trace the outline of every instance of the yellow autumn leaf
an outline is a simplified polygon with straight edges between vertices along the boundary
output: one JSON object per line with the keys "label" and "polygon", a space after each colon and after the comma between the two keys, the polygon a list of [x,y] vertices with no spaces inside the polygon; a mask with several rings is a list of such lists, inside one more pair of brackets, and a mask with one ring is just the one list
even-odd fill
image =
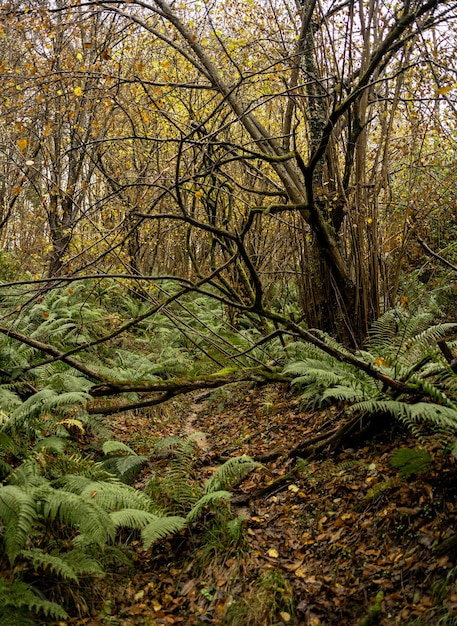
{"label": "yellow autumn leaf", "polygon": [[274,548],[270,548],[269,550],[268,548],[267,555],[271,558],[278,558],[279,556],[279,552]]}
{"label": "yellow autumn leaf", "polygon": [[197,198],[201,198],[203,194],[203,191],[201,190],[199,190],[195,192],[195,197]]}
{"label": "yellow autumn leaf", "polygon": [[23,151],[27,148],[28,144],[28,139],[26,138],[22,138],[17,141],[18,148],[22,151]]}
{"label": "yellow autumn leaf", "polygon": [[280,616],[283,622],[287,623],[291,621],[291,616],[288,612],[282,611],[280,612]]}
{"label": "yellow autumn leaf", "polygon": [[440,95],[445,95],[448,93],[457,86],[456,84],[452,84],[447,86],[438,88],[437,90],[437,94]]}
{"label": "yellow autumn leaf", "polygon": [[76,58],[80,61],[82,61],[83,57],[81,53],[79,51],[76,56]]}
{"label": "yellow autumn leaf", "polygon": [[83,94],[83,90],[80,86],[76,86],[73,91],[76,96],[81,96]]}

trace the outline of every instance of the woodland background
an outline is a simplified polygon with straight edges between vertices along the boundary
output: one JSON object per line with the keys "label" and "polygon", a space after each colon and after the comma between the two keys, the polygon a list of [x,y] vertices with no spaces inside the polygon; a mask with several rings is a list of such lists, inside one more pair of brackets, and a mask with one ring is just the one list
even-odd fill
{"label": "woodland background", "polygon": [[[412,437],[391,449],[392,466],[402,480],[426,472],[453,475],[457,413],[455,300],[457,281],[457,149],[457,3],[451,0],[354,1],[266,0],[170,2],[161,1],[54,2],[13,0],[0,6],[0,470],[0,532],[3,549],[0,594],[1,625],[98,618],[98,623],[123,623],[107,612],[108,586],[103,599],[90,597],[91,583],[127,558],[127,536],[147,551],[166,541],[169,559],[177,558],[169,537],[202,536],[213,522],[225,540],[239,548],[245,539],[242,518],[229,509],[230,492],[250,477],[238,504],[296,485],[308,461],[341,453],[340,448],[381,435]],[[260,415],[267,433],[270,411],[281,404],[276,387],[300,394],[301,425],[294,437],[279,438],[272,449],[235,447],[238,456],[208,452],[212,473],[199,458],[208,445],[184,417],[176,431],[164,405],[194,416],[195,403],[227,393],[241,399],[254,389],[265,398]],[[200,591],[207,604],[159,615],[164,603],[146,623],[198,623],[205,611],[214,610],[213,623],[376,623],[400,623],[405,597],[390,600],[399,610],[387,609],[384,590],[337,614],[301,607],[288,592],[257,619],[245,611],[251,601]],[[435,604],[421,603],[424,623],[453,623],[453,560],[448,555],[442,593]],[[440,526],[430,544],[442,555],[455,551],[453,495],[446,492],[444,508],[427,513]],[[282,459],[280,476],[256,480],[262,463]],[[131,437],[149,421],[162,424],[144,444]],[[259,590],[290,589],[283,578],[259,586]],[[399,485],[381,474],[379,496]],[[117,425],[128,417],[130,437],[119,436]],[[379,462],[372,459],[365,464],[372,473]]]}

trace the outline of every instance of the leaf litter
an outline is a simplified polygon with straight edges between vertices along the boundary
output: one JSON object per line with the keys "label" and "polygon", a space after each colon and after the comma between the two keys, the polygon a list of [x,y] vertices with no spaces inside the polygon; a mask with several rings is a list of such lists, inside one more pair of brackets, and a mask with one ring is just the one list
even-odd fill
{"label": "leaf litter", "polygon": [[[330,626],[403,625],[437,624],[440,619],[457,620],[457,503],[456,462],[432,436],[427,439],[431,463],[423,473],[402,478],[391,461],[397,449],[421,445],[401,428],[375,432],[361,442],[348,442],[335,452],[298,462],[298,470],[291,471],[294,462],[286,454],[298,444],[316,435],[324,421],[337,419],[332,411],[304,412],[297,401],[283,386],[257,387],[239,385],[203,397],[197,396],[135,415],[129,414],[118,417],[113,434],[141,454],[150,455],[154,442],[164,437],[198,431],[199,471],[205,479],[224,459],[244,454],[263,460],[263,467],[252,472],[234,492],[233,514],[242,517],[244,545],[207,554],[197,530],[172,537],[144,552],[139,541],[134,546],[135,571],[121,573],[110,592],[109,611],[93,619],[68,622],[88,625],[103,624],[179,624],[190,626],[201,624]],[[144,486],[152,472],[165,468],[168,460],[153,455],[137,481],[138,488]],[[266,588],[270,612],[251,615]],[[279,478],[291,476],[275,489],[257,498],[255,494]],[[237,618],[233,607],[241,607]]]}

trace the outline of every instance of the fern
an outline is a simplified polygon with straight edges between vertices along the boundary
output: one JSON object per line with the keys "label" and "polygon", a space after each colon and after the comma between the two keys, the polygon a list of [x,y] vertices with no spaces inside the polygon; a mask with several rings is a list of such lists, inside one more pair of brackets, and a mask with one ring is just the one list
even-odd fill
{"label": "fern", "polygon": [[28,620],[30,614],[37,616],[42,614],[46,617],[56,620],[63,620],[68,619],[68,615],[64,608],[60,605],[42,598],[36,594],[31,586],[26,583],[19,581],[14,581],[9,585],[5,580],[0,578],[0,605],[1,623],[7,623],[6,619],[16,619],[15,626],[17,626],[22,623],[37,623]]}
{"label": "fern", "polygon": [[248,456],[243,456],[230,459],[216,469],[211,478],[206,481],[203,487],[203,493],[209,493],[229,489],[240,482],[254,469],[262,467],[260,463],[256,462]]}
{"label": "fern", "polygon": [[[291,384],[301,390],[300,396],[305,404],[311,406],[325,402],[344,401],[357,401],[371,397],[375,397],[380,393],[379,384],[359,370],[345,363],[340,362],[330,355],[320,358],[309,358],[287,365],[284,369],[284,374],[292,374],[296,376]],[[313,353],[317,356],[317,350],[324,355],[321,350],[314,348]]]}
{"label": "fern", "polygon": [[146,511],[132,508],[127,508],[110,513],[111,519],[115,526],[116,530],[122,527],[141,530],[142,529],[149,524],[162,517]]}
{"label": "fern", "polygon": [[90,398],[89,394],[81,391],[74,391],[59,393],[52,389],[48,388],[44,388],[24,401],[20,406],[13,411],[7,424],[8,430],[17,429],[31,421],[38,418],[45,413],[64,411],[78,406],[85,405]]}
{"label": "fern", "polygon": [[165,517],[158,517],[153,521],[152,521],[141,530],[141,535],[144,549],[146,550],[150,547],[157,541],[166,538],[169,534],[174,534],[182,530],[186,524],[186,519],[179,516],[167,516]]}
{"label": "fern", "polygon": [[206,508],[214,509],[222,504],[226,504],[230,501],[231,495],[228,491],[220,490],[222,491],[213,491],[202,496],[195,504],[186,516],[186,521],[189,523],[195,522],[201,514],[202,510]]}
{"label": "fern", "polygon": [[401,401],[391,400],[379,400],[375,399],[357,403],[348,409],[351,412],[359,412],[366,415],[387,414],[392,416],[407,424],[421,422],[429,422],[438,426],[442,426],[457,429],[457,409],[431,403],[421,402],[410,404]]}
{"label": "fern", "polygon": [[39,549],[35,548],[22,551],[19,555],[25,560],[31,561],[33,567],[35,571],[44,570],[52,572],[58,577],[67,580],[78,582],[81,576],[99,577],[103,577],[105,573],[99,562],[84,551],[77,548],[67,551],[62,551],[57,554],[48,554]]}
{"label": "fern", "polygon": [[48,485],[40,488],[36,495],[41,505],[41,512],[44,518],[51,521],[57,519],[61,522],[78,531],[85,543],[94,543],[102,547],[105,542],[114,538],[115,528],[106,510],[99,506],[90,499],[90,493],[88,498],[60,489],[54,489]]}
{"label": "fern", "polygon": [[35,500],[27,493],[15,485],[0,486],[0,519],[4,525],[3,537],[5,546],[5,551],[11,564],[14,562],[18,554],[23,548],[32,532],[32,529],[37,520],[37,513]]}
{"label": "fern", "polygon": [[155,506],[148,496],[121,482],[112,475],[108,480],[98,481],[82,476],[70,475],[62,478],[58,483],[59,487],[81,496],[84,501],[94,504],[109,512],[123,508],[135,508],[147,511]]}
{"label": "fern", "polygon": [[103,443],[102,448],[104,454],[106,455],[114,453],[124,452],[133,455],[135,454],[134,450],[124,443],[119,441],[109,440]]}
{"label": "fern", "polygon": [[51,555],[45,553],[41,550],[36,548],[32,548],[27,550],[23,550],[18,554],[25,560],[30,561],[32,566],[35,571],[42,570],[48,570],[64,580],[73,581],[78,582],[78,577],[73,567],[60,556]]}
{"label": "fern", "polygon": [[37,454],[36,456],[28,458],[16,468],[13,470],[8,478],[9,485],[14,485],[24,490],[24,492],[29,492],[32,487],[36,487],[47,483],[46,479],[43,475],[41,464],[43,456]]}
{"label": "fern", "polygon": [[413,474],[418,474],[426,472],[430,467],[433,459],[427,451],[419,449],[414,450],[406,448],[401,448],[396,451],[391,460],[392,466],[399,469],[400,477],[408,477]]}
{"label": "fern", "polygon": [[142,455],[138,455],[128,446],[122,442],[109,440],[103,443],[103,451],[106,456],[100,463],[109,471],[117,475],[123,482],[128,482],[134,473],[135,473],[148,461],[148,457]]}
{"label": "fern", "polygon": [[63,455],[69,443],[68,438],[61,437],[54,435],[50,435],[39,439],[33,447],[32,451],[36,453],[43,452],[50,453],[54,453],[58,455]]}
{"label": "fern", "polygon": [[413,315],[402,309],[395,309],[387,312],[376,321],[370,331],[367,348],[358,352],[357,357],[366,363],[379,369],[392,378],[408,383],[418,391],[414,398],[402,396],[393,399],[380,384],[353,366],[337,360],[314,346],[305,345],[301,353],[307,356],[299,361],[290,363],[284,368],[284,373],[295,376],[291,383],[300,391],[301,399],[309,405],[330,402],[343,403],[349,412],[373,416],[380,414],[393,416],[419,435],[419,424],[429,423],[436,427],[457,430],[457,380],[453,372],[448,368],[436,343],[457,331],[457,324],[431,324],[434,317],[431,312],[422,310]]}

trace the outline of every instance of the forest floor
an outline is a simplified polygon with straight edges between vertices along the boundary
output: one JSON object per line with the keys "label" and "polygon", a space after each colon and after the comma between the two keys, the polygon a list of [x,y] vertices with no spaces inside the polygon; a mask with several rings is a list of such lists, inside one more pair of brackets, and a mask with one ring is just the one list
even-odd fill
{"label": "forest floor", "polygon": [[[294,624],[301,626],[339,626],[457,624],[457,539],[457,469],[453,457],[443,451],[439,434],[428,434],[426,446],[432,457],[432,464],[418,475],[402,477],[390,461],[397,449],[421,447],[408,432],[391,426],[345,441],[339,449],[300,464],[298,470],[274,490],[260,497],[254,493],[290,472],[295,463],[286,456],[293,447],[316,436],[326,423],[339,421],[339,414],[329,411],[305,412],[284,385],[259,387],[237,385],[217,391],[206,397],[198,394],[156,409],[148,414],[122,416],[116,420],[114,434],[141,454],[149,455],[157,438],[200,431],[198,469],[204,479],[226,458],[244,454],[260,459],[274,451],[273,457],[249,475],[234,491],[233,514],[242,518],[238,539],[231,544],[215,533],[200,534],[199,527],[142,551],[138,540],[134,571],[121,571],[112,581],[112,600],[105,605],[104,615],[76,623],[90,626],[107,625],[154,624],[261,626]],[[152,457],[137,480],[141,487],[157,469],[169,463],[169,459]]]}

